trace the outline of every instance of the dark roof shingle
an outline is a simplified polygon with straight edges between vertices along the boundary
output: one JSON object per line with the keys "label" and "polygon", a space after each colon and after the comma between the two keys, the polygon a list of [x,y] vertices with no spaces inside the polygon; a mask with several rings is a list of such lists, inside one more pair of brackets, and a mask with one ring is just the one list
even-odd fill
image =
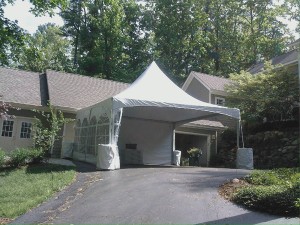
{"label": "dark roof shingle", "polygon": [[227,84],[228,85],[232,83],[232,81],[226,78],[214,76],[198,72],[196,72],[192,71],[192,73],[208,87],[212,90],[223,91],[225,91],[224,88]]}
{"label": "dark roof shingle", "polygon": [[194,121],[187,124],[185,125],[192,125],[208,127],[220,128],[224,129],[225,128],[223,124],[222,123],[218,121],[202,120],[197,120],[199,121]]}
{"label": "dark roof shingle", "polygon": [[130,84],[97,78],[91,77],[68,73],[59,72],[50,70],[46,70],[48,86],[49,93],[49,97],[52,105],[62,107],[70,108],[75,110],[87,107],[93,105],[102,101],[119,93],[127,88]]}
{"label": "dark roof shingle", "polygon": [[[298,54],[297,49],[295,49],[291,51],[281,55],[275,57],[270,60],[272,63],[272,65],[276,65],[283,64],[281,65],[288,64],[297,60],[298,56]],[[247,70],[249,73],[254,74],[258,73],[262,70],[264,66],[264,62],[263,62],[256,64],[251,67]]]}
{"label": "dark roof shingle", "polygon": [[37,106],[41,106],[48,100],[43,98],[47,97],[44,91],[45,87],[43,87],[43,76],[38,73],[19,70],[17,69],[12,69],[8,68],[0,67],[0,93],[3,97],[2,98],[5,102],[16,103],[26,105]]}

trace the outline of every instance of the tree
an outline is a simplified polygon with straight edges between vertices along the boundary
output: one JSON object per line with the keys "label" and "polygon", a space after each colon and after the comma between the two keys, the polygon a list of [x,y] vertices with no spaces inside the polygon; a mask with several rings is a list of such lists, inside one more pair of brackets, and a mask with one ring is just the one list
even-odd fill
{"label": "tree", "polygon": [[7,65],[9,65],[12,60],[17,60],[18,53],[17,55],[17,53],[21,46],[24,44],[23,39],[24,34],[24,30],[19,27],[16,21],[11,21],[3,16],[5,15],[4,14],[3,7],[6,6],[6,1],[1,1],[0,4],[0,66]]}
{"label": "tree", "polygon": [[154,34],[155,56],[182,81],[189,73],[192,70],[218,75],[226,75],[233,72],[238,72],[242,69],[246,69],[261,59],[269,59],[282,53],[285,45],[289,40],[283,36],[289,33],[285,25],[278,20],[278,17],[284,15],[285,9],[285,5],[274,5],[273,1],[265,0],[247,0],[239,1],[231,0],[227,1],[211,0],[194,1],[152,0],[152,5],[154,13],[154,25],[153,30]]}
{"label": "tree", "polygon": [[293,19],[297,21],[298,23],[296,30],[298,32],[300,32],[300,1],[298,0],[286,0],[285,3],[287,7],[287,11],[286,14],[289,15],[290,19]]}
{"label": "tree", "polygon": [[46,24],[38,27],[38,30],[32,35],[28,35],[25,42],[25,45],[21,54],[19,62],[19,66],[23,69],[39,72],[43,72],[47,69],[52,69],[54,70],[72,72],[71,47],[70,41],[62,36],[62,33],[59,27],[53,24]]}
{"label": "tree", "polygon": [[284,67],[274,67],[266,62],[265,64],[265,68],[261,73],[254,75],[244,71],[237,73],[231,74],[230,78],[235,82],[226,88],[228,95],[226,104],[232,107],[236,107],[241,110],[242,118],[247,121],[261,121],[265,118],[269,121],[275,121],[291,119],[293,115],[293,110],[299,100],[299,77],[290,73]]}
{"label": "tree", "polygon": [[205,33],[205,26],[207,22],[207,17],[203,11],[204,6],[202,1],[193,0],[189,1],[174,1],[170,0],[162,1],[158,0],[153,2],[152,6],[154,13],[153,23],[155,58],[159,59],[159,62],[169,69],[171,74],[173,74],[178,82],[182,82],[184,78],[188,75],[190,71],[200,68],[201,71],[209,71],[210,63],[205,64],[203,61],[207,52],[207,47],[209,46],[210,42]]}
{"label": "tree", "polygon": [[59,132],[62,128],[64,124],[73,121],[72,119],[68,119],[64,117],[63,113],[59,110],[56,110],[49,102],[48,107],[48,112],[43,111],[33,110],[35,112],[39,114],[39,117],[35,117],[35,122],[33,127],[34,131],[34,135],[33,138],[35,147],[41,149],[46,153],[52,154],[55,141],[59,139],[60,137]]}
{"label": "tree", "polygon": [[[19,27],[17,21],[11,21],[4,17],[4,13],[3,8],[8,4],[13,4],[15,0],[2,0],[0,3],[0,65],[9,65],[13,62],[18,61],[18,57],[21,48],[24,44],[25,31]],[[53,10],[57,7],[63,8],[66,4],[67,0],[53,0],[49,1],[39,0],[33,0],[29,1],[33,4],[32,12],[36,15],[42,15],[48,13],[52,16],[54,12]]]}
{"label": "tree", "polygon": [[145,64],[145,58],[148,57],[147,50],[148,41],[145,41],[149,35],[144,32],[146,26],[144,22],[143,11],[143,7],[139,5],[133,0],[127,1],[105,0],[75,0],[70,2],[69,8],[61,13],[65,23],[64,32],[72,41],[74,48],[74,65],[77,69],[77,72],[92,76],[99,76],[108,79],[130,82],[135,79],[136,75],[141,72]]}

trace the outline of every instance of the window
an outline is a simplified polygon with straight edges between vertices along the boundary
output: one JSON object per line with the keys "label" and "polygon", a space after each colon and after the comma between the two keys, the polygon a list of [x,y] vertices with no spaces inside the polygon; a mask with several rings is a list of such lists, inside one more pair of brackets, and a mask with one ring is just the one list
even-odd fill
{"label": "window", "polygon": [[81,124],[81,120],[79,118],[76,123],[75,130],[75,136],[74,151],[77,151],[77,153],[79,149],[80,139]]}
{"label": "window", "polygon": [[29,138],[27,139],[31,138],[31,128],[32,124],[29,122],[22,122],[20,137],[21,138]]}
{"label": "window", "polygon": [[79,152],[84,153],[86,153],[86,149],[88,134],[88,124],[89,126],[87,118],[83,118],[85,119],[83,120],[81,130],[79,144]]}
{"label": "window", "polygon": [[217,97],[215,99],[215,104],[217,105],[224,106],[225,104],[225,98]]}
{"label": "window", "polygon": [[89,154],[96,155],[96,147],[97,149],[96,140],[96,133],[97,121],[95,115],[91,120],[90,122],[88,134],[87,147],[87,153]]}
{"label": "window", "polygon": [[4,120],[3,123],[2,132],[2,136],[7,137],[12,137],[13,129],[13,127],[14,121]]}
{"label": "window", "polygon": [[100,116],[99,120],[98,121],[96,135],[97,140],[97,144],[108,144],[109,142],[109,128],[110,128],[109,124],[110,122],[108,117],[106,116],[108,115],[103,115],[105,116]]}

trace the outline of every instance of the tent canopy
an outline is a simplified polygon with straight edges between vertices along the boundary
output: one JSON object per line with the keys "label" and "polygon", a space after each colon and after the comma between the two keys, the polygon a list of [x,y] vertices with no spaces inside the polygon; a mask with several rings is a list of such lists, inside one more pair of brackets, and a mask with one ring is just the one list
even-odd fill
{"label": "tent canopy", "polygon": [[124,115],[130,117],[142,118],[172,122],[188,121],[197,120],[220,114],[226,115],[238,119],[240,118],[240,114],[239,109],[234,109],[211,104],[196,99],[189,95],[171,81],[159,68],[155,62],[153,62],[138,79],[127,89],[113,97],[113,109],[125,108]]}

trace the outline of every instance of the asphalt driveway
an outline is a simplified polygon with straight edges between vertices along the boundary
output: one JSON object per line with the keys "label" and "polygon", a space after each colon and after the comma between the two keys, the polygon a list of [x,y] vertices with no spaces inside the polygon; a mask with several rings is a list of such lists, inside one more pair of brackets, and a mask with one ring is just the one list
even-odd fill
{"label": "asphalt driveway", "polygon": [[79,182],[75,182],[76,187],[72,187],[53,199],[19,218],[13,222],[19,224],[23,223],[86,224],[199,224],[282,224],[299,224],[299,218],[294,218],[288,219],[261,213],[249,211],[233,204],[223,199],[217,193],[218,186],[227,180],[244,176],[249,171],[232,169],[194,168],[159,167],[147,167],[143,168],[128,168],[115,171],[97,172],[88,171],[82,172],[81,176],[89,176],[93,179],[81,180],[81,187]]}

